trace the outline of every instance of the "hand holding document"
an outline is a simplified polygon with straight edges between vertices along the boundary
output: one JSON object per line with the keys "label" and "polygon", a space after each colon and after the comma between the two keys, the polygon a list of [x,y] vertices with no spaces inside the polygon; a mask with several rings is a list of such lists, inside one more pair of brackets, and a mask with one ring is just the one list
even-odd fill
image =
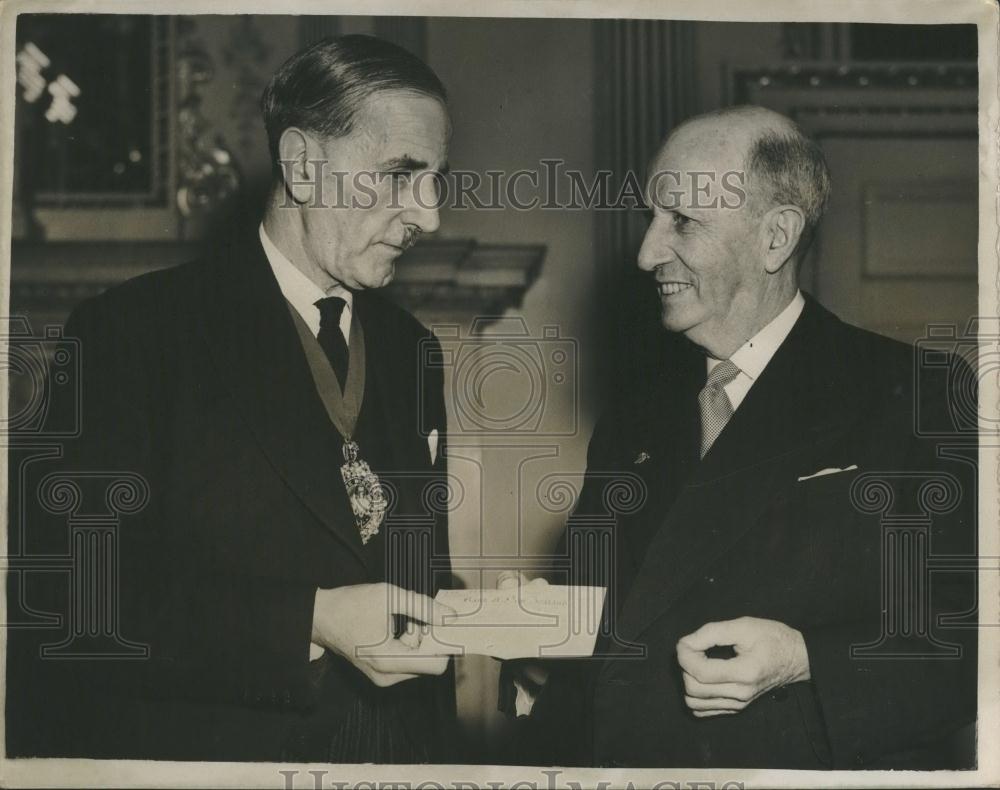
{"label": "hand holding document", "polygon": [[[420,638],[418,623],[440,623],[445,615],[455,615],[451,610],[427,596],[390,584],[372,584],[350,585],[327,589],[317,589],[314,600],[311,642],[350,662],[376,686],[385,687],[423,675],[440,675],[446,671],[449,660],[442,654],[422,653],[416,649]],[[386,630],[394,616],[404,616],[409,621],[405,632],[396,638]]]}
{"label": "hand holding document", "polygon": [[499,659],[577,657],[585,657],[593,654],[602,614],[606,588],[596,587],[545,585],[528,585],[505,589],[441,590],[434,600],[455,610],[455,615],[447,614],[422,637],[419,653],[431,655],[488,655]]}

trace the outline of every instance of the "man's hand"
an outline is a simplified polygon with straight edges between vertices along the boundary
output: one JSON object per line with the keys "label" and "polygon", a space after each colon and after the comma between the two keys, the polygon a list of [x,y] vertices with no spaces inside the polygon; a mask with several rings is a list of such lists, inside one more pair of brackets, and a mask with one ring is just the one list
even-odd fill
{"label": "man's hand", "polygon": [[530,581],[523,572],[516,570],[505,570],[498,574],[496,585],[497,589],[510,589],[522,586],[548,586],[547,580],[540,577]]}
{"label": "man's hand", "polygon": [[355,666],[377,686],[385,687],[423,675],[440,675],[447,669],[448,656],[416,655],[421,639],[420,628],[413,623],[408,624],[406,633],[397,639],[392,634],[392,615],[400,614],[422,623],[440,624],[446,614],[454,615],[455,611],[426,596],[388,584],[380,583],[316,590],[311,640],[315,643],[343,657]]}
{"label": "man's hand", "polygon": [[[685,701],[696,717],[708,717],[739,712],[760,696],[778,687],[810,679],[808,653],[801,633],[780,622],[743,616],[735,620],[708,623],[677,642],[678,661],[682,669],[685,688]],[[736,654],[731,658],[709,658],[705,652],[712,648],[729,646]]]}

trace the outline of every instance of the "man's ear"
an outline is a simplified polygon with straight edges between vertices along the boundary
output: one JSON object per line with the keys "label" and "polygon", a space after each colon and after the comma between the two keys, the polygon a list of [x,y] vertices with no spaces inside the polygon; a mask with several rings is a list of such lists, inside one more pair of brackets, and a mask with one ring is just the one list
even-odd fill
{"label": "man's ear", "polygon": [[765,253],[765,269],[772,274],[778,272],[792,257],[804,230],[805,218],[801,209],[793,205],[785,205],[770,209],[764,217],[765,239],[767,246]]}
{"label": "man's ear", "polygon": [[286,191],[297,204],[307,204],[314,205],[322,201],[321,182],[323,162],[315,149],[317,144],[308,133],[296,127],[290,127],[283,132],[279,140],[278,150],[283,182]]}

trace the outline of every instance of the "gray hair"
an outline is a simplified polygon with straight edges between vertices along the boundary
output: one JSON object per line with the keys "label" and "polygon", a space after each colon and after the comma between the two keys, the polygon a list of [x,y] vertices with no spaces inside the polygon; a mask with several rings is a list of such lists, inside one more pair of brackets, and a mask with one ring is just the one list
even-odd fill
{"label": "gray hair", "polygon": [[828,203],[831,190],[831,178],[827,163],[819,146],[804,134],[798,126],[790,123],[789,129],[767,129],[751,144],[746,161],[746,171],[751,182],[757,184],[753,191],[755,200],[770,206],[791,204],[798,207],[804,214],[804,227],[794,253],[800,260],[811,244]]}

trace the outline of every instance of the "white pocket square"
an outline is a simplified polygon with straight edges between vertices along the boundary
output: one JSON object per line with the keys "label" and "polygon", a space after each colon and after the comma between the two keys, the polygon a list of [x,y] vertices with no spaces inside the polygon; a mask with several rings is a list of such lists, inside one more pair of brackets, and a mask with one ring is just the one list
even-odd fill
{"label": "white pocket square", "polygon": [[855,464],[843,468],[831,467],[822,469],[812,474],[798,477],[796,481],[800,482],[819,477],[850,471],[857,470],[858,466]]}
{"label": "white pocket square", "polygon": [[427,438],[428,446],[432,465],[436,463],[437,453],[438,447],[439,433],[437,429],[433,429],[429,434]]}

